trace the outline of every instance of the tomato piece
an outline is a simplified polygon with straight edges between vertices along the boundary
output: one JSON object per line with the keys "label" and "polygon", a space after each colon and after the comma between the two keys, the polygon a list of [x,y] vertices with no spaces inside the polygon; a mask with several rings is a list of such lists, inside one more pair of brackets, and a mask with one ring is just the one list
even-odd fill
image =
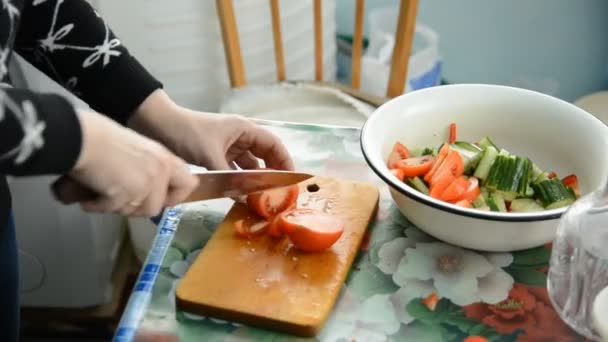
{"label": "tomato piece", "polygon": [[455,123],[451,123],[449,127],[449,144],[453,144],[456,140],[456,125]]}
{"label": "tomato piece", "polygon": [[430,184],[429,195],[434,198],[439,199],[441,195],[447,188],[456,178],[452,174],[448,172],[444,172],[444,174],[439,178],[434,183]]}
{"label": "tomato piece", "polygon": [[431,184],[435,182],[436,178],[443,177],[443,173],[447,172],[451,174],[455,177],[459,177],[463,175],[464,171],[464,163],[462,157],[458,152],[454,150],[450,150],[442,164],[433,176],[430,182]]}
{"label": "tomato piece", "polygon": [[469,181],[463,176],[458,177],[447,186],[443,192],[439,195],[439,199],[448,202],[458,201],[462,199],[464,194],[469,186]]}
{"label": "tomato piece", "polygon": [[399,168],[395,168],[397,169],[390,169],[390,172],[401,181],[404,181],[405,177],[403,170]]}
{"label": "tomato piece", "polygon": [[459,201],[458,201],[454,203],[455,205],[467,208],[470,208],[472,206],[472,202],[466,199],[464,199]]}
{"label": "tomato piece", "polygon": [[469,185],[467,189],[463,195],[462,198],[468,200],[472,202],[475,201],[480,194],[479,181],[476,177],[470,177],[468,180]]}
{"label": "tomato piece", "polygon": [[401,160],[409,158],[411,155],[409,151],[402,143],[398,142],[396,142],[393,147],[388,159],[388,164],[387,164],[389,169],[393,169],[396,168],[396,163]]}
{"label": "tomato piece", "polygon": [[244,219],[240,219],[234,223],[235,231],[238,236],[245,237],[250,237],[262,234],[266,231],[269,225],[269,222],[264,220],[260,220],[256,218],[248,218]]}
{"label": "tomato piece", "polygon": [[437,305],[439,300],[438,296],[436,292],[433,292],[428,296],[423,299],[422,302],[430,311],[435,311],[435,309]]}
{"label": "tomato piece", "polygon": [[281,228],[287,235],[293,244],[299,249],[306,252],[318,252],[326,249],[332,246],[342,235],[344,231],[344,223],[336,217],[318,210],[297,208],[284,213],[280,217]]}
{"label": "tomato piece", "polygon": [[253,211],[261,217],[268,219],[290,208],[297,201],[299,193],[299,188],[296,184],[291,186],[253,193],[247,196],[247,204]]}
{"label": "tomato piece", "polygon": [[551,179],[558,177],[556,176],[558,175],[554,172],[550,172],[548,175],[548,178]]}
{"label": "tomato piece", "polygon": [[446,158],[449,151],[449,146],[448,144],[444,144],[441,149],[440,149],[437,157],[432,167],[429,172],[425,175],[424,180],[428,183],[429,183],[433,176],[442,164],[445,159]]}
{"label": "tomato piece", "polygon": [[473,336],[469,336],[464,339],[463,342],[488,342],[488,339],[482,336],[475,335]]}
{"label": "tomato piece", "polygon": [[574,192],[577,198],[578,198],[582,195],[581,194],[578,183],[578,179],[576,175],[574,173],[563,178],[562,181],[566,186],[571,188]]}
{"label": "tomato piece", "polygon": [[397,163],[397,167],[403,172],[404,176],[408,177],[412,177],[421,176],[429,172],[432,167],[435,160],[433,156],[427,155],[425,156],[408,158],[400,161]]}

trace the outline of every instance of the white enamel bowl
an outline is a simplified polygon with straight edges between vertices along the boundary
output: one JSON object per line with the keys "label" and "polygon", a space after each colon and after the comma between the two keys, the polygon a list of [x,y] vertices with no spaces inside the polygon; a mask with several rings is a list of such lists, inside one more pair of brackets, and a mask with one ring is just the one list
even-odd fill
{"label": "white enamel bowl", "polygon": [[386,165],[387,159],[394,143],[400,141],[410,148],[429,146],[438,146],[447,139],[449,123],[457,123],[457,140],[477,141],[485,136],[490,136],[498,146],[516,154],[529,157],[544,170],[556,171],[561,177],[574,173],[578,176],[580,188],[584,195],[599,187],[608,178],[608,127],[595,117],[574,105],[544,94],[517,88],[493,85],[469,84],[460,84],[434,87],[405,94],[391,100],[379,107],[369,118],[362,129],[361,142],[362,151],[368,163],[375,173],[389,186],[392,197],[402,214],[421,229],[441,240],[462,247],[486,251],[514,251],[538,246],[553,240],[558,220],[567,208],[560,208],[541,212],[527,213],[498,213],[460,207],[434,199],[417,191],[401,182],[390,173]]}

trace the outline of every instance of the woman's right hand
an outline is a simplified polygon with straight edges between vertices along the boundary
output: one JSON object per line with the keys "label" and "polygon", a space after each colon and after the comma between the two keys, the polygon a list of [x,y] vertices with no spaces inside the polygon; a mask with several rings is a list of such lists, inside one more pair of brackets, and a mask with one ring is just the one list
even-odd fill
{"label": "woman's right hand", "polygon": [[[163,207],[177,204],[191,193],[198,184],[198,179],[190,173],[185,162],[158,143],[134,132],[101,115],[92,112],[82,111],[79,115],[82,131],[82,147],[80,155],[72,171],[54,184],[53,190],[57,198],[64,203],[79,202],[85,211],[100,212],[111,212],[132,216],[154,216],[160,213]],[[83,186],[97,195],[91,198],[79,198],[77,194],[83,194]]]}

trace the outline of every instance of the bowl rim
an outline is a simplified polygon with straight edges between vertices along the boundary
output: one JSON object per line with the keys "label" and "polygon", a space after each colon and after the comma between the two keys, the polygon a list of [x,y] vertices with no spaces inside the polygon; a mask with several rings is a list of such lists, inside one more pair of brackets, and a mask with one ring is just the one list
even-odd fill
{"label": "bowl rim", "polygon": [[408,186],[403,182],[398,182],[396,178],[392,177],[387,168],[386,172],[373,162],[367,147],[366,137],[369,137],[369,128],[373,122],[377,119],[384,108],[397,101],[401,101],[408,96],[417,95],[421,93],[437,91],[438,89],[455,88],[492,88],[501,91],[513,91],[522,93],[533,94],[538,97],[542,97],[551,101],[555,101],[567,106],[580,114],[587,115],[601,122],[590,114],[573,104],[552,96],[531,90],[516,87],[500,85],[476,83],[468,83],[464,84],[459,84],[441,85],[423,89],[400,95],[386,102],[379,107],[371,114],[362,127],[360,135],[360,147],[365,160],[371,169],[388,185],[393,189],[411,199],[434,208],[454,214],[462,216],[491,221],[516,222],[546,221],[560,218],[563,214],[571,206],[536,212],[514,213],[513,212],[505,213],[484,211],[457,206],[453,204],[437,200]]}

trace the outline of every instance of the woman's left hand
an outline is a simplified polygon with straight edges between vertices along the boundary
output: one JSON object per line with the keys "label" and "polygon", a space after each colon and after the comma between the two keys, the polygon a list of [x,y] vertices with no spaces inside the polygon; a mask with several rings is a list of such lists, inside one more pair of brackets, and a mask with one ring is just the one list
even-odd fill
{"label": "woman's left hand", "polygon": [[148,97],[139,107],[128,122],[129,127],[149,137],[159,141],[187,162],[214,170],[235,168],[236,164],[243,169],[254,169],[260,167],[258,158],[264,161],[265,167],[282,170],[294,170],[293,162],[287,150],[278,137],[244,117],[236,115],[204,113],[191,110],[179,106],[173,102],[163,90],[157,90]]}

